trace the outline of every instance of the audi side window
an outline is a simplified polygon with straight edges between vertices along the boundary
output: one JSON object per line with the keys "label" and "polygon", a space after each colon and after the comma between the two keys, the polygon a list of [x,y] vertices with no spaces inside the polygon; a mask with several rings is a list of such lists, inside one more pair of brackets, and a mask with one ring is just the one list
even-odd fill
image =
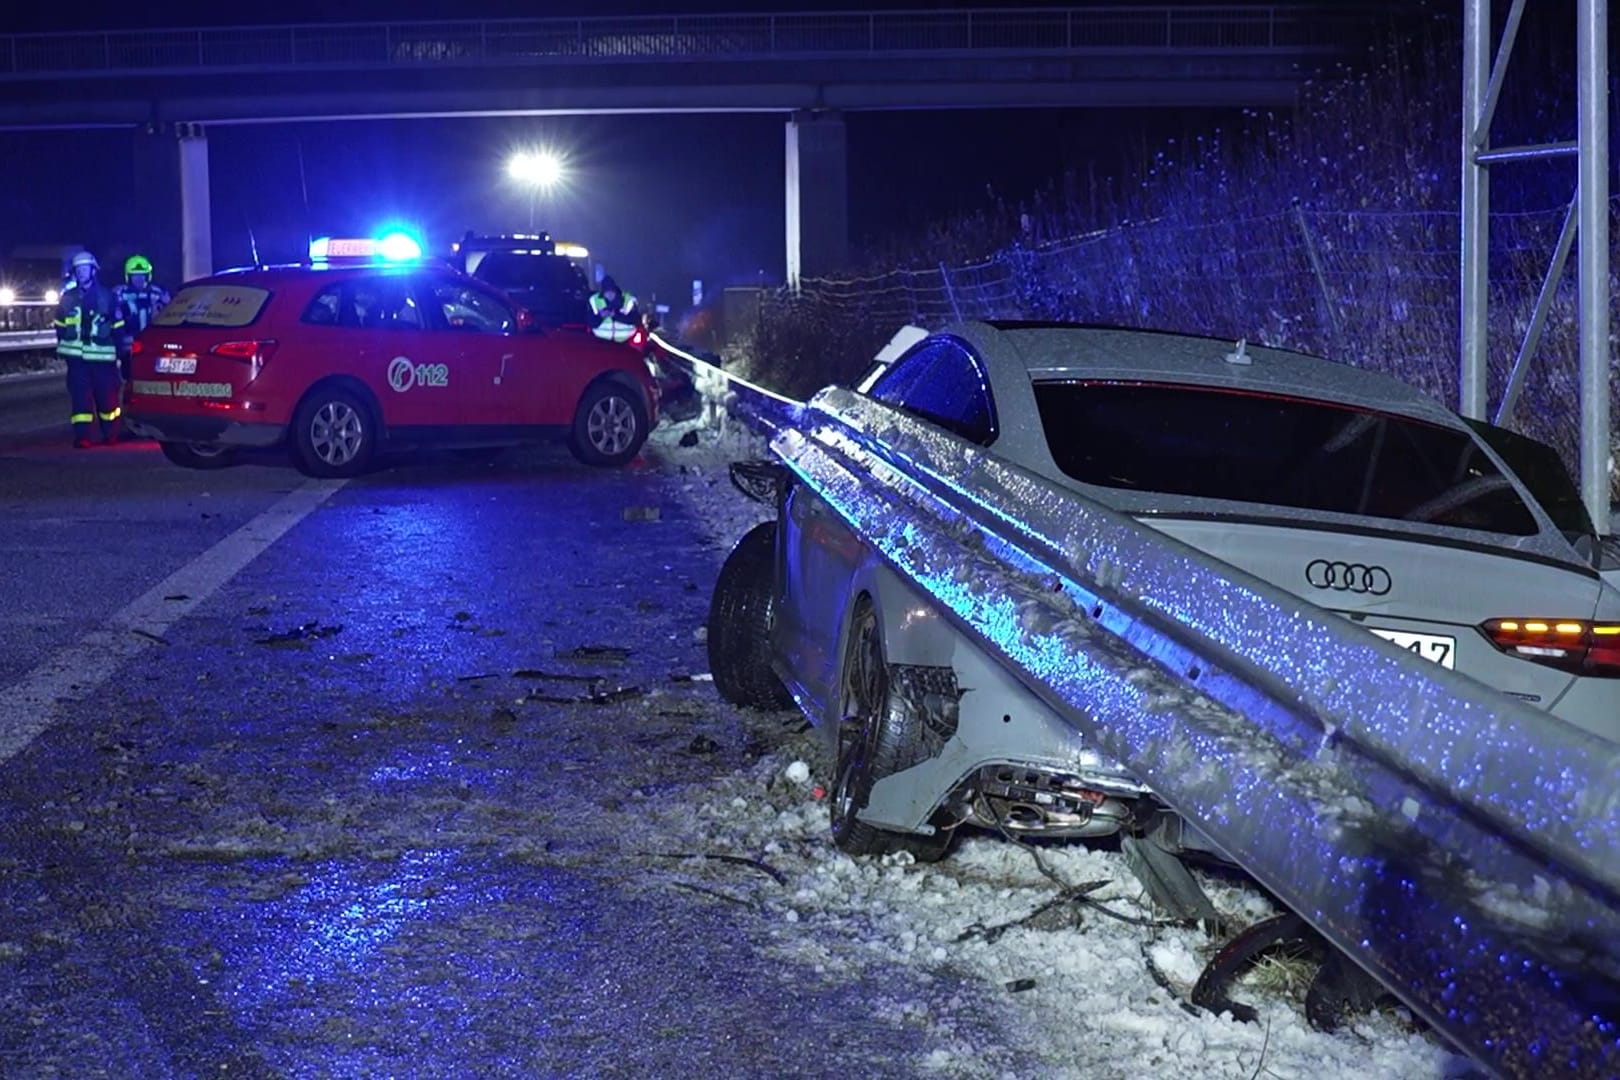
{"label": "audi side window", "polygon": [[502,302],[479,288],[460,281],[446,279],[433,282],[432,291],[435,304],[442,313],[443,325],[453,331],[503,334],[512,332],[516,324],[516,318],[512,309]]}
{"label": "audi side window", "polygon": [[1465,419],[1466,423],[1500,456],[1542,508],[1557,529],[1569,539],[1591,536],[1596,532],[1579,491],[1557,451],[1544,443],[1482,421]]}
{"label": "audi side window", "polygon": [[956,341],[927,342],[904,356],[873,382],[869,395],[938,425],[969,441],[986,446],[993,442],[998,434],[995,414],[984,369],[977,357]]}
{"label": "audi side window", "polygon": [[1468,433],[1425,422],[1328,402],[1191,386],[1097,382],[1044,382],[1035,384],[1037,406],[1047,443],[1059,468],[1074,479],[1104,487],[1414,522],[1522,536],[1536,534],[1537,522],[1512,485]]}
{"label": "audi side window", "polygon": [[354,325],[373,330],[421,330],[424,326],[424,319],[407,279],[400,275],[387,275],[352,280],[345,291],[345,298],[350,310],[340,313],[340,325]]}
{"label": "audi side window", "polygon": [[303,314],[302,322],[315,325],[339,325],[342,308],[342,296],[343,288],[341,284],[333,284],[322,290],[311,302]]}

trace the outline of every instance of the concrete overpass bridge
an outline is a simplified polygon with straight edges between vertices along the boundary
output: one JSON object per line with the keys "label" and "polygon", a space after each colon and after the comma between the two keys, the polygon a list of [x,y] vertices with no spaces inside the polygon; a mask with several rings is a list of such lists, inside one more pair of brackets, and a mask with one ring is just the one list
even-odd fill
{"label": "concrete overpass bridge", "polygon": [[212,271],[206,131],[212,125],[348,119],[631,113],[774,112],[784,115],[788,280],[834,268],[848,256],[847,177],[843,114],[855,110],[1053,107],[1287,106],[1310,71],[1365,36],[1374,16],[1349,4],[976,9],[292,25],[0,35],[0,129],[121,127],[136,130],[137,195],[153,234],[140,242],[191,277]]}

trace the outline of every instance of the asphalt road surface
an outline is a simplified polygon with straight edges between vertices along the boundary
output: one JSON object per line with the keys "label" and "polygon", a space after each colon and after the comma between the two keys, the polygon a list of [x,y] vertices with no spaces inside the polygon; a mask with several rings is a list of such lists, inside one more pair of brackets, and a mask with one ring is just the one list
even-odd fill
{"label": "asphalt road surface", "polygon": [[[72,450],[54,376],[0,387],[0,1004],[0,1076],[942,1076],[919,1065],[945,1031],[983,1047],[1006,1041],[994,1009],[953,976],[797,963],[765,904],[734,903],[737,887],[777,888],[742,865],[698,867],[668,860],[645,809],[752,763],[783,739],[792,717],[734,711],[715,698],[698,634],[723,548],[705,536],[682,497],[677,468],[650,457],[622,471],[587,470],[560,449],[534,447],[479,465],[449,455],[413,457],[351,482],[309,481],[275,459],[208,474],[171,467],[149,442]],[[1026,1075],[1018,1050],[1007,1048],[995,1071]],[[884,1004],[923,997],[922,1013]]]}

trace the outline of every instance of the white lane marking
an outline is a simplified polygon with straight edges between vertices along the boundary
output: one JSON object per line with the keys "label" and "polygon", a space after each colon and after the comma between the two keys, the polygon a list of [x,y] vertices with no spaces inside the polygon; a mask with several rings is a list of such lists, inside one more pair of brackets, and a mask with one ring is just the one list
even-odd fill
{"label": "white lane marking", "polygon": [[57,721],[60,706],[85,700],[113,676],[122,664],[148,649],[163,647],[153,640],[211,596],[279,538],[344,486],[345,480],[309,480],[162,581],[108,619],[103,627],[66,646],[0,693],[0,764],[10,759]]}

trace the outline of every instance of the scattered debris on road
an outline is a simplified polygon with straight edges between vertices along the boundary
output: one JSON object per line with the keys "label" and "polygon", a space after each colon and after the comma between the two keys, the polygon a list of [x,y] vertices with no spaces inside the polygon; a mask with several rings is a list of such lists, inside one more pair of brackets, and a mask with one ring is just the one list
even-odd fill
{"label": "scattered debris on road", "polygon": [[632,650],[624,647],[611,645],[583,645],[557,654],[557,659],[575,661],[595,661],[615,663],[622,663],[628,660]]}
{"label": "scattered debris on road", "polygon": [[305,623],[286,631],[276,632],[255,640],[254,644],[270,646],[302,645],[310,641],[328,638],[342,631],[342,625],[323,625],[318,620]]}

